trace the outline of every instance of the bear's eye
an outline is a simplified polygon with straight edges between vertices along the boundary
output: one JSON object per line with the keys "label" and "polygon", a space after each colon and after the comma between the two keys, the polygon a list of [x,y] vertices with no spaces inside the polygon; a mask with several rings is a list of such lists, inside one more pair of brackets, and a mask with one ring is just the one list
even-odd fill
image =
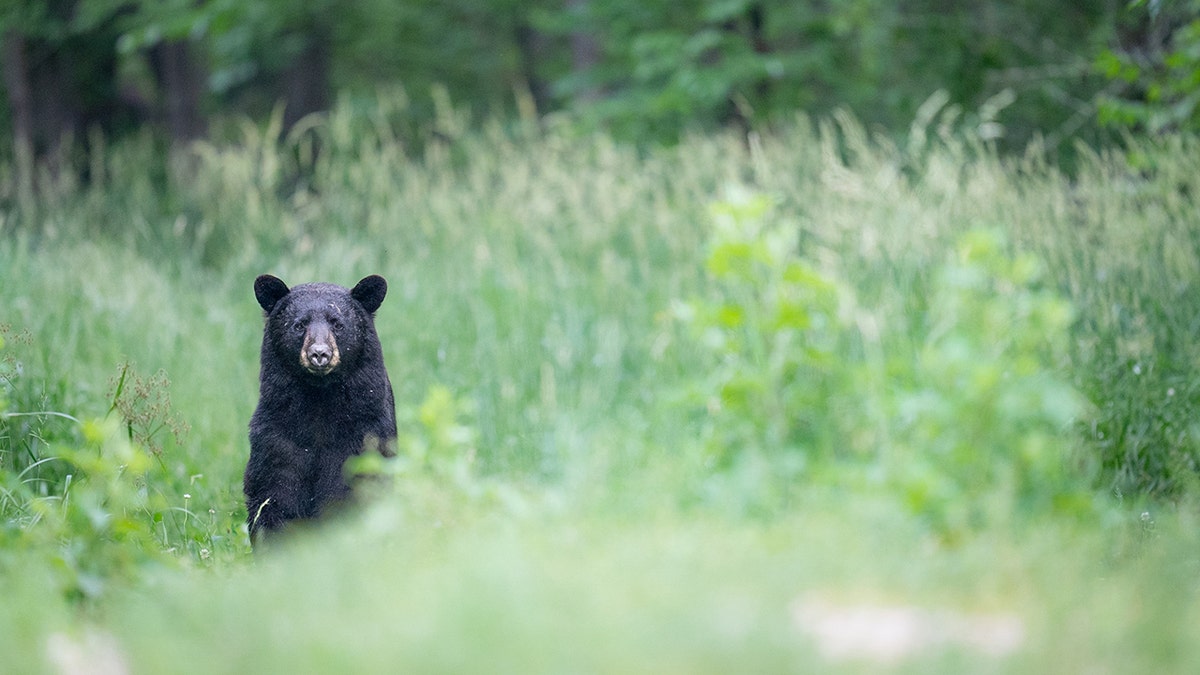
{"label": "bear's eye", "polygon": [[334,331],[341,331],[343,327],[343,323],[340,318],[333,317],[335,318],[331,318],[329,322],[331,327]]}
{"label": "bear's eye", "polygon": [[295,319],[291,325],[291,330],[294,332],[303,332],[305,329],[305,322],[301,319]]}

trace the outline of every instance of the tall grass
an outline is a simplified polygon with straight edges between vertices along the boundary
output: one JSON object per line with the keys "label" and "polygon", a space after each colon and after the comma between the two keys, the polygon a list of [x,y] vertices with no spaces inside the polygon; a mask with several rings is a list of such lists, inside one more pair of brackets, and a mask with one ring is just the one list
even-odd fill
{"label": "tall grass", "polygon": [[[0,626],[27,618],[44,628],[38,649],[71,651],[87,639],[45,637],[78,622],[77,603],[141,670],[389,670],[788,670],[821,657],[795,616],[798,602],[919,604],[967,612],[1017,612],[1027,634],[1012,661],[995,660],[960,644],[921,653],[906,668],[1064,667],[1076,663],[1175,666],[1192,658],[1190,612],[1163,589],[1180,583],[1189,513],[1131,506],[1144,495],[1188,499],[1196,459],[1194,310],[1200,235],[1190,219],[1200,190],[1196,141],[1185,136],[1133,143],[1127,151],[1089,152],[1069,177],[1037,153],[1007,158],[933,110],[900,147],[872,136],[852,119],[797,120],[763,134],[691,136],[672,148],[636,149],[564,125],[467,128],[449,111],[420,139],[397,134],[403,104],[383,97],[369,110],[344,105],[277,146],[278,122],[234,125],[231,139],[165,162],[149,135],[95,154],[87,184],[61,186],[32,211],[5,213],[0,254],[5,406],[0,423],[8,577],[32,583],[0,616]],[[377,470],[393,473],[397,491],[364,514],[250,567],[240,492],[247,420],[255,402],[261,319],[250,284],[263,271],[293,283],[321,279],[349,285],[370,272],[388,277],[391,293],[376,316],[402,422],[400,462]],[[129,444],[130,416],[114,404],[124,374],[139,382],[148,429],[175,418],[190,430]],[[1057,643],[1039,633],[1091,612],[1103,615]],[[22,642],[0,640],[0,651],[18,650],[31,671],[47,665]],[[71,555],[71,542],[88,542],[94,565]],[[1108,599],[1092,585],[1103,573],[1117,590]],[[1143,619],[1162,633],[1132,630]]]}

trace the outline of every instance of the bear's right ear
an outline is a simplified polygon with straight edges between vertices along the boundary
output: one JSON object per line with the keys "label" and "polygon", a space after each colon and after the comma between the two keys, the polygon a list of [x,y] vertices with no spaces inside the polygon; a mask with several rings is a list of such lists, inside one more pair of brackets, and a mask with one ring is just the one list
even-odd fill
{"label": "bear's right ear", "polygon": [[264,274],[256,278],[254,285],[255,297],[265,313],[269,314],[279,301],[288,294],[289,289],[283,281],[272,275]]}

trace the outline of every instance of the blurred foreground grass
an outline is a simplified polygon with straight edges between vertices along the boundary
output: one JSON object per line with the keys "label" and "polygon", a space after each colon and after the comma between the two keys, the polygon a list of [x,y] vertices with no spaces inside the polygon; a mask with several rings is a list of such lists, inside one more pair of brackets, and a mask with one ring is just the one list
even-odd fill
{"label": "blurred foreground grass", "polygon": [[[546,503],[502,506],[411,496],[401,503],[378,506],[362,520],[221,573],[171,574],[138,583],[138,588],[82,622],[31,629],[29,642],[9,644],[35,672],[39,657],[62,659],[78,650],[93,667],[108,657],[138,672],[221,673],[264,672],[813,672],[1189,672],[1198,660],[1193,523],[1158,524],[1155,532],[1066,528],[1050,523],[1018,533],[989,532],[960,547],[945,549],[905,518],[870,504],[848,504],[826,495],[772,522],[748,522],[711,514],[649,513],[635,519],[567,511]],[[110,657],[94,644],[97,633],[112,646]],[[38,602],[28,585],[13,597]],[[45,610],[18,612],[23,622]]]}
{"label": "blurred foreground grass", "polygon": [[[418,154],[388,124],[403,111],[385,97],[364,114],[348,104],[278,150],[274,130],[243,126],[235,143],[201,147],[188,163],[162,163],[150,138],[109,149],[93,160],[90,185],[58,185],[33,212],[6,211],[0,227],[0,517],[0,659],[6,672],[252,672],[523,672],[934,671],[1190,671],[1196,664],[1195,420],[1200,230],[1195,224],[1200,157],[1193,137],[1171,137],[1087,157],[1066,177],[1032,149],[1024,158],[1000,158],[950,113],[922,120],[902,147],[871,137],[851,119],[796,120],[764,135],[692,137],[671,149],[637,150],[563,127],[466,131],[452,117],[438,122]],[[256,388],[261,321],[250,283],[260,273],[350,284],[367,273],[383,273],[392,288],[377,318],[401,419],[400,460],[359,469],[387,474],[395,488],[368,508],[252,561],[246,541],[240,482]]]}

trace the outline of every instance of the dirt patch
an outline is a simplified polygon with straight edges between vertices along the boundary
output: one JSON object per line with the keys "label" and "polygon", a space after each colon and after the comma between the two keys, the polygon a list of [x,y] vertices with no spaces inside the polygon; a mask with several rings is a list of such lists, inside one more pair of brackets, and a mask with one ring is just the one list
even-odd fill
{"label": "dirt patch", "polygon": [[887,664],[896,663],[921,654],[944,648],[964,648],[997,657],[1009,655],[1019,649],[1025,641],[1026,633],[1024,623],[1017,614],[999,613],[966,613],[952,610],[900,605],[840,604],[821,599],[803,598],[792,604],[792,619],[799,630],[813,639],[822,655],[829,660],[863,660]]}

